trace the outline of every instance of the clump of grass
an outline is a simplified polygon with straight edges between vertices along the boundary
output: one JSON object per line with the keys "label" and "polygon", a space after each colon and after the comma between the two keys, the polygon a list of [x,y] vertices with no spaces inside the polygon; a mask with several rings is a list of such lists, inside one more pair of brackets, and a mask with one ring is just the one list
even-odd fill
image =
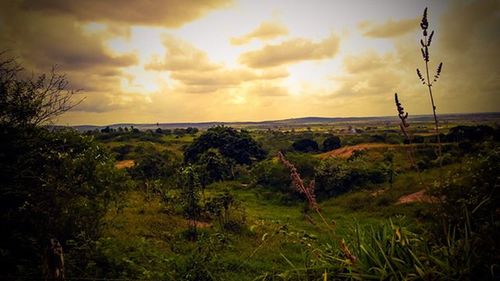
{"label": "clump of grass", "polygon": [[[438,118],[436,112],[436,107],[433,95],[432,87],[434,83],[438,80],[441,74],[442,70],[443,63],[441,61],[437,68],[432,80],[429,69],[429,65],[430,57],[429,48],[431,45],[434,34],[434,30],[429,33],[428,31],[429,25],[427,18],[427,8],[425,8],[422,19],[420,25],[422,30],[423,38],[420,40],[422,57],[425,63],[425,78],[419,68],[416,69],[417,75],[423,85],[427,86],[431,102],[435,126],[435,131],[437,139],[438,145],[438,155],[439,159],[443,158],[442,157],[442,150],[439,129],[439,125]],[[441,160],[440,161],[440,166],[442,165]]]}

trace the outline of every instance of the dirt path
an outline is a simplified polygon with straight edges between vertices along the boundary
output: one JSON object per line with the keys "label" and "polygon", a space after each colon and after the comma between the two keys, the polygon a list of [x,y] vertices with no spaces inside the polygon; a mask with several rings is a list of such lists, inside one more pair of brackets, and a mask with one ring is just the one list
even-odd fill
{"label": "dirt path", "polygon": [[360,151],[368,149],[379,148],[395,147],[399,147],[400,145],[395,144],[375,143],[363,143],[365,144],[360,144],[352,146],[347,146],[320,154],[319,157],[324,159],[325,158],[331,157],[348,158],[356,151]]}
{"label": "dirt path", "polygon": [[420,190],[420,191],[407,195],[403,196],[399,198],[396,204],[404,204],[414,202],[420,202],[431,203],[436,202],[436,199],[430,196],[425,194],[425,190]]}
{"label": "dirt path", "polygon": [[135,164],[134,160],[121,160],[123,161],[118,161],[115,165],[116,168],[119,169],[123,169],[133,167]]}

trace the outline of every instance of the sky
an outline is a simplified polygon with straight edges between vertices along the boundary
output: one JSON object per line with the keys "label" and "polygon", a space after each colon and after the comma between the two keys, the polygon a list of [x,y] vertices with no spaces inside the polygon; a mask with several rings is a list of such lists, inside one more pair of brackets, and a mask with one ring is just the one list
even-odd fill
{"label": "sky", "polygon": [[334,0],[266,0],[157,0],[145,1],[123,0],[96,0],[76,1],[54,0],[13,0],[0,2],[0,49],[15,57],[31,73],[45,73],[55,66],[58,72],[66,74],[70,87],[78,91],[73,99],[82,103],[55,120],[58,125],[91,124],[226,121],[254,121],[316,116],[327,117],[382,116],[395,115],[394,95],[396,91],[408,114],[432,114],[428,91],[416,76],[416,68],[424,70],[419,41],[422,36],[419,23],[425,6],[429,9],[430,30],[436,30],[430,48],[430,71],[433,76],[439,63],[443,61],[443,71],[433,90],[438,113],[499,112],[500,106],[500,0],[463,1],[365,0],[338,1]]}

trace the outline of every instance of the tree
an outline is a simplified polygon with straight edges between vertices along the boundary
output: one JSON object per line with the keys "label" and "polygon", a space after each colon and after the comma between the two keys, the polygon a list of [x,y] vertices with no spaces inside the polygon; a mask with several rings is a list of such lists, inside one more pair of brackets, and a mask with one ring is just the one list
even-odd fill
{"label": "tree", "polygon": [[157,151],[154,147],[150,147],[146,146],[143,150],[138,159],[136,159],[136,164],[131,170],[131,175],[135,178],[144,180],[151,179],[166,179],[170,177],[175,174],[180,165],[180,159],[173,153],[167,150],[161,152]]}
{"label": "tree", "polygon": [[319,147],[317,142],[311,139],[300,139],[302,140],[295,141],[292,145],[293,149],[297,151],[304,152],[315,152],[319,150]]}
{"label": "tree", "polygon": [[340,148],[341,146],[341,141],[339,137],[337,136],[328,136],[323,142],[323,151],[328,151]]}
{"label": "tree", "polygon": [[26,76],[21,66],[13,58],[6,58],[6,52],[0,52],[0,122],[10,124],[13,126],[34,126],[47,123],[53,118],[62,114],[77,105],[80,101],[74,102],[74,95],[78,92],[70,88],[66,76],[58,73],[55,67],[47,74],[43,74],[36,76]]}
{"label": "tree", "polygon": [[213,182],[219,181],[230,178],[231,174],[231,164],[222,155],[217,149],[210,149],[200,155],[199,159],[196,163],[196,167],[200,176],[200,180],[203,187]]}
{"label": "tree", "polygon": [[191,163],[197,162],[202,154],[210,149],[217,149],[225,157],[231,160],[235,164],[245,164],[249,165],[256,161],[259,161],[265,158],[266,153],[262,148],[250,135],[246,130],[238,131],[230,127],[220,126],[209,129],[199,137],[193,141],[193,143],[187,147],[184,153],[185,161]]}
{"label": "tree", "polygon": [[[0,262],[5,270],[3,274],[25,275],[34,274],[30,279],[40,279],[42,257],[47,258],[47,247],[55,245],[66,253],[72,253],[67,241],[72,241],[77,244],[83,241],[93,241],[99,237],[104,216],[110,203],[117,198],[127,180],[123,172],[116,169],[112,157],[90,137],[81,135],[70,129],[57,129],[40,126],[50,122],[55,117],[67,111],[76,105],[71,98],[76,92],[68,88],[68,83],[64,75],[57,74],[54,68],[48,75],[44,74],[34,77],[25,75],[22,68],[15,60],[2,58],[6,53],[0,53],[0,228],[3,230],[0,235]],[[70,261],[78,263],[85,263],[75,253]]]}

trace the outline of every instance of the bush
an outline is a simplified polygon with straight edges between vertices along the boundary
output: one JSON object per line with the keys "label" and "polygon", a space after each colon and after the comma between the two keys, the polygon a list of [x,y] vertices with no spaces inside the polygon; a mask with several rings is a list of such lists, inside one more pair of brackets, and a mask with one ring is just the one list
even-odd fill
{"label": "bush", "polygon": [[341,141],[339,137],[337,136],[328,136],[323,142],[323,151],[328,151],[340,148],[341,146]]}
{"label": "bush", "polygon": [[[275,160],[267,160],[259,163],[254,166],[251,171],[253,185],[260,185],[268,189],[296,195],[296,191],[292,186],[290,176],[290,171],[283,165]],[[308,154],[300,153],[287,153],[286,156],[289,161],[295,165],[303,179],[310,180],[314,178],[315,170],[320,161],[318,158]]]}
{"label": "bush", "polygon": [[311,139],[300,139],[302,140],[295,141],[292,145],[293,149],[296,151],[308,153],[309,152],[315,152],[319,150],[319,147],[317,142]]}
{"label": "bush", "polygon": [[70,240],[77,241],[88,239],[98,239],[102,226],[102,221],[108,206],[124,190],[127,179],[122,171],[116,170],[112,157],[89,137],[85,137],[72,130],[51,131],[39,128],[23,129],[1,126],[0,151],[0,182],[0,227],[10,230],[2,232],[0,262],[12,270],[18,269],[23,274],[39,271],[39,265],[49,238],[58,238],[66,252],[71,251],[66,242]]}
{"label": "bush", "polygon": [[209,129],[199,137],[194,140],[186,149],[184,153],[185,162],[192,163],[198,161],[201,155],[205,152],[211,149],[217,149],[225,157],[235,164],[245,164],[249,165],[265,158],[266,153],[262,148],[250,135],[246,130],[239,131],[229,127],[220,126]]}
{"label": "bush", "polygon": [[260,185],[267,188],[277,191],[287,192],[290,188],[291,182],[289,171],[281,164],[274,160],[266,160],[255,164],[251,171],[252,179],[252,185]]}
{"label": "bush", "polygon": [[386,180],[387,174],[385,170],[377,165],[369,165],[366,161],[361,158],[356,158],[351,161],[345,161],[332,158],[327,158],[320,162],[315,171],[316,185],[316,194],[321,197],[332,197],[349,191],[356,187],[371,183],[375,184],[384,182]]}
{"label": "bush", "polygon": [[205,186],[217,181],[220,181],[233,178],[231,166],[227,159],[216,149],[209,149],[200,155],[198,160],[195,165],[196,166],[196,170],[199,175],[202,186]]}
{"label": "bush", "polygon": [[120,161],[123,160],[127,159],[128,155],[132,152],[133,148],[133,146],[129,144],[123,144],[125,145],[120,145],[112,148],[111,151],[116,154],[116,159]]}
{"label": "bush", "polygon": [[224,193],[215,196],[208,199],[208,200],[205,204],[205,210],[212,218],[216,219],[220,227],[223,229],[235,232],[240,232],[245,225],[246,221],[246,217],[245,212],[241,204],[227,189]]}
{"label": "bush", "polygon": [[152,179],[167,179],[175,174],[181,165],[181,160],[173,153],[167,150],[160,152],[153,147],[149,146],[141,146],[136,149],[139,155],[137,157],[135,166],[130,169],[130,173],[134,178],[143,180]]}

